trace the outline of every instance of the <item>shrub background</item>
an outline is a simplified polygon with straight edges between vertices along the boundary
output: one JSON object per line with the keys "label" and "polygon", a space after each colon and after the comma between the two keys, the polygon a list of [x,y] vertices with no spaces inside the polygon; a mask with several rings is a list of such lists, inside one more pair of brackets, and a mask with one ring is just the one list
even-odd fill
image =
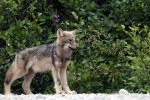
{"label": "shrub background", "polygon": [[[100,92],[107,93],[113,93],[118,91],[119,89],[124,88],[132,92],[138,92],[143,93],[150,92],[150,32],[149,28],[150,24],[150,0],[1,0],[0,3],[0,77],[0,93],[3,93],[3,83],[5,76],[7,70],[13,60],[16,53],[17,52],[24,48],[36,46],[44,44],[51,43],[56,40],[56,30],[60,27],[65,30],[78,29],[77,34],[77,40],[79,44],[79,49],[75,52],[73,56],[70,64],[68,68],[68,78],[70,87],[75,90],[79,93],[96,93]],[[47,73],[39,74],[33,79],[31,87],[33,93],[54,93],[53,85],[53,81],[50,72]],[[23,79],[16,80],[13,85],[13,92],[20,94],[23,93],[21,85]]]}

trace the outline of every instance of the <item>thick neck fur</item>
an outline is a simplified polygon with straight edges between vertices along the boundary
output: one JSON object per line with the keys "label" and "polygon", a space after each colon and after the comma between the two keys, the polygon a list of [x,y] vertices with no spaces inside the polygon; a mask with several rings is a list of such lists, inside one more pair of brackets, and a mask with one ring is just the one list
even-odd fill
{"label": "thick neck fur", "polygon": [[70,58],[72,54],[72,50],[71,49],[67,50],[64,50],[62,44],[60,44],[56,42],[56,47],[55,51],[56,49],[56,54],[59,58],[63,59]]}

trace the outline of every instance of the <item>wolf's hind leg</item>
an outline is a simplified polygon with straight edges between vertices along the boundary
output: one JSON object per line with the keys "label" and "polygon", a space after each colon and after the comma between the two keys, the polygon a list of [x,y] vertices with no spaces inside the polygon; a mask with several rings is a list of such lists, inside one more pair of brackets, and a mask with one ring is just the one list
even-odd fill
{"label": "wolf's hind leg", "polygon": [[11,92],[11,86],[13,82],[17,79],[22,77],[25,73],[25,71],[24,70],[17,67],[11,66],[6,75],[6,77],[4,83],[4,90],[5,94],[10,94]]}
{"label": "wolf's hind leg", "polygon": [[11,83],[13,74],[12,70],[12,67],[10,67],[6,74],[6,75],[4,83],[4,93],[6,94],[10,94],[11,92],[11,87],[12,81]]}
{"label": "wolf's hind leg", "polygon": [[30,68],[28,72],[24,77],[24,81],[22,85],[23,89],[26,95],[27,94],[32,94],[31,89],[30,91],[30,86],[31,82],[35,75],[35,72],[31,69]]}

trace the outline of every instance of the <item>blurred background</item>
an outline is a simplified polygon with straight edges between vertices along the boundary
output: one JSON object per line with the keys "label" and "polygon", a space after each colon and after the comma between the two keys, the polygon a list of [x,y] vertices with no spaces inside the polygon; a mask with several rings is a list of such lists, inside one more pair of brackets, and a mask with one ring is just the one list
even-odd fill
{"label": "blurred background", "polygon": [[[114,93],[122,88],[126,89],[130,92],[141,93],[145,93],[150,92],[150,0],[0,0],[0,77],[0,93],[3,93],[3,81],[4,81],[6,72],[14,58],[16,53],[22,49],[37,46],[54,42],[56,38],[56,30],[61,27],[64,30],[68,30],[77,29],[77,41],[79,45],[79,49],[74,52],[72,59],[67,71],[68,77],[69,85],[71,89],[75,90],[79,93]],[[37,74],[35,78],[33,79],[31,87],[33,93],[41,93],[46,94],[51,93],[55,93],[53,86],[53,82],[50,70],[48,73]],[[13,93],[17,93],[19,94],[23,93],[22,87],[22,83],[23,79],[22,78],[16,81],[15,81],[12,87]]]}

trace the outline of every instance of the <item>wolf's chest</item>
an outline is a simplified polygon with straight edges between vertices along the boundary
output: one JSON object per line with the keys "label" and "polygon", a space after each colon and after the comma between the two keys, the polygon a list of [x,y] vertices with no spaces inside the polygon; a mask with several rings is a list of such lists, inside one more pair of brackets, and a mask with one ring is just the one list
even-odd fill
{"label": "wolf's chest", "polygon": [[70,58],[66,58],[64,59],[55,60],[54,63],[54,67],[63,67],[67,66],[67,65],[69,62]]}
{"label": "wolf's chest", "polygon": [[62,63],[61,61],[55,61],[54,64],[56,65],[53,65],[59,67],[63,64]]}

